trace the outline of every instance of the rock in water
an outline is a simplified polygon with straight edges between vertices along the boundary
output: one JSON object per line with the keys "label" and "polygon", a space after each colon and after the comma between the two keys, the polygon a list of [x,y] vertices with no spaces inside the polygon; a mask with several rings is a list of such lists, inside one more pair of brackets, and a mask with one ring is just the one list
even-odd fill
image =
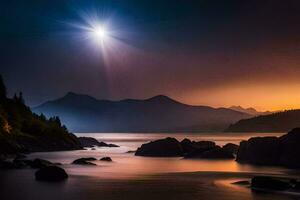
{"label": "rock in water", "polygon": [[300,128],[295,128],[288,133],[280,137],[261,137],[251,138],[247,141],[242,141],[238,150],[237,157],[237,162],[242,162],[254,164],[267,165],[278,165],[291,168],[300,168]]}
{"label": "rock in water", "polygon": [[233,154],[237,154],[237,153],[239,146],[235,144],[231,143],[226,143],[228,144],[225,144],[222,148],[226,151]]}
{"label": "rock in water", "polygon": [[291,184],[285,181],[283,181],[277,178],[263,176],[260,176],[252,178],[251,183],[251,188],[255,190],[286,190],[292,188]]}
{"label": "rock in water", "polygon": [[90,137],[78,137],[79,142],[80,142],[83,147],[91,147],[98,146],[100,144],[99,141],[94,138]]}
{"label": "rock in water", "polygon": [[72,164],[85,165],[97,165],[88,161],[94,161],[98,159],[91,157],[87,157],[89,158],[80,158],[73,161]]}
{"label": "rock in water", "polygon": [[49,166],[38,170],[35,174],[35,177],[37,181],[41,181],[56,182],[64,180],[68,178],[68,175],[65,171],[65,170],[59,167],[55,166]]}
{"label": "rock in water", "polygon": [[185,154],[188,153],[193,152],[191,151],[195,150],[195,147],[192,141],[186,138],[184,139],[180,142],[180,143],[182,147],[183,151]]}
{"label": "rock in water", "polygon": [[279,141],[277,137],[254,137],[256,138],[251,138],[247,141],[242,141],[238,150],[237,157],[237,161],[240,162],[250,163],[254,164],[263,165],[276,165],[278,164],[279,150]]}
{"label": "rock in water", "polygon": [[179,142],[174,138],[171,138],[169,137],[167,138],[154,141],[144,144],[139,148],[137,150],[135,154],[136,156],[140,156],[159,157],[178,157],[183,155],[183,150]]}
{"label": "rock in water", "polygon": [[280,165],[293,168],[300,168],[300,128],[296,128],[292,130],[287,134],[280,137],[279,136],[280,150],[280,155],[278,156]]}
{"label": "rock in water", "polygon": [[120,147],[117,145],[113,144],[109,144],[102,142],[100,142],[94,138],[90,137],[79,137],[78,139],[82,146],[85,147],[91,147],[91,148],[95,146],[102,147]]}
{"label": "rock in water", "polygon": [[211,159],[233,159],[235,158],[234,155],[223,148],[219,147],[218,147],[214,148],[214,149],[203,152],[200,156],[200,158]]}
{"label": "rock in water", "polygon": [[109,157],[104,157],[99,160],[102,161],[112,162],[112,159]]}

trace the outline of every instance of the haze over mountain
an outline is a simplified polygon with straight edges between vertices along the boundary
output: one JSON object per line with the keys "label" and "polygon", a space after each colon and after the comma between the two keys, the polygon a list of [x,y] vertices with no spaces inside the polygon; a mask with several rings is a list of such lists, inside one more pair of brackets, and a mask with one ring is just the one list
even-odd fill
{"label": "haze over mountain", "polygon": [[49,101],[32,109],[37,113],[42,113],[48,116],[59,116],[68,129],[74,132],[162,132],[197,131],[222,131],[231,124],[239,120],[251,117],[251,115],[225,108],[214,108],[206,106],[193,106],[180,103],[166,96],[160,95],[147,99],[143,100],[127,99],[119,101],[99,100],[87,95],[81,95],[70,92],[63,97],[53,101]]}
{"label": "haze over mountain", "polygon": [[225,130],[228,132],[285,132],[290,130],[294,128],[295,127],[300,127],[300,109],[296,109],[298,110],[291,110],[280,112],[274,113],[272,114],[259,116],[247,119],[243,119],[234,124],[230,125],[228,129]]}
{"label": "haze over mountain", "polygon": [[246,113],[254,116],[265,115],[271,114],[273,112],[268,111],[262,112],[258,111],[254,108],[250,107],[248,108],[244,108],[240,106],[232,106],[228,108],[236,111],[237,111]]}

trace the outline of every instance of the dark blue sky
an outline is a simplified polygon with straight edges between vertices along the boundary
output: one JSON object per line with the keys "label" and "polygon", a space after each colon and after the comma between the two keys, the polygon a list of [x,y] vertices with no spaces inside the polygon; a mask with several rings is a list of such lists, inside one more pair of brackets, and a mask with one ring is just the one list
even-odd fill
{"label": "dark blue sky", "polygon": [[[298,0],[259,0],[241,1],[237,0],[219,1],[214,0],[148,1],[137,0],[93,1],[81,1],[61,0],[43,1],[26,0],[22,1],[1,1],[0,6],[1,27],[0,32],[0,57],[1,61],[0,70],[8,86],[10,94],[22,90],[29,105],[36,105],[44,101],[62,96],[69,91],[88,94],[100,98],[111,99],[134,98],[145,98],[159,94],[164,94],[185,102],[195,104],[206,104],[216,106],[227,106],[231,104],[238,104],[266,109],[296,106],[286,99],[280,106],[282,92],[289,88],[296,88],[300,83],[298,79],[300,72],[299,64],[300,4]],[[84,32],[70,24],[84,24],[83,15],[92,16],[97,14],[99,20],[109,21],[112,29],[117,35],[115,44],[107,44],[105,54],[83,38]],[[247,101],[247,94],[267,101],[267,97],[263,97],[264,91],[272,100],[273,104],[269,106],[263,101]],[[299,96],[295,96],[294,101],[298,100]]]}

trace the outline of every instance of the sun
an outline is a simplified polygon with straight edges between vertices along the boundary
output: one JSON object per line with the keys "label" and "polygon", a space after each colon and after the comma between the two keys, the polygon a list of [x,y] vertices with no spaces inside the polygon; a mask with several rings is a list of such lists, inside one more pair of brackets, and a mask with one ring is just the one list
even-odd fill
{"label": "sun", "polygon": [[108,33],[106,28],[103,26],[99,25],[95,27],[92,30],[92,34],[95,40],[100,42],[104,42],[107,37],[108,37]]}

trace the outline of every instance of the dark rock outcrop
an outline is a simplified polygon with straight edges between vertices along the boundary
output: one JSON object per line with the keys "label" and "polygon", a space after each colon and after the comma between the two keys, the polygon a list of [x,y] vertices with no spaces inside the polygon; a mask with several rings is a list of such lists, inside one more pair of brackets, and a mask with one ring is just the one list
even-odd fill
{"label": "dark rock outcrop", "polygon": [[192,141],[186,138],[184,139],[180,142],[180,143],[182,147],[183,152],[185,153],[189,153],[193,151],[194,149],[195,151],[195,147]]}
{"label": "dark rock outcrop", "polygon": [[295,168],[300,168],[300,128],[296,128],[292,130],[287,134],[280,137],[279,136],[280,151],[278,163],[281,165],[288,167]]}
{"label": "dark rock outcrop", "polygon": [[253,177],[251,180],[251,188],[255,190],[274,190],[278,191],[290,189],[292,188],[292,185],[287,181],[281,180],[278,178],[269,177],[263,176],[256,176],[258,177]]}
{"label": "dark rock outcrop", "polygon": [[183,150],[180,144],[181,143],[174,138],[167,137],[169,138],[167,138],[154,141],[144,144],[139,148],[137,150],[135,154],[136,156],[140,156],[159,157],[178,157],[183,155]]}
{"label": "dark rock outcrop", "polygon": [[98,159],[91,157],[87,157],[89,158],[80,158],[73,161],[72,164],[85,165],[97,165],[91,162],[88,161],[94,161]]}
{"label": "dark rock outcrop", "polygon": [[112,162],[112,159],[109,157],[104,157],[99,160],[102,161]]}
{"label": "dark rock outcrop", "polygon": [[203,152],[200,156],[200,158],[211,159],[234,159],[235,157],[234,155],[223,148],[219,147],[216,147],[216,148]]}
{"label": "dark rock outcrop", "polygon": [[201,152],[204,151],[214,148],[216,146],[215,142],[209,141],[192,141],[186,138],[180,142],[181,145],[185,154],[189,154],[193,152],[196,153],[195,150],[197,150]]}
{"label": "dark rock outcrop", "polygon": [[188,139],[185,139],[179,142],[174,138],[165,138],[167,139],[162,139],[154,141],[144,144],[136,151],[135,155],[140,156],[172,157],[179,156],[184,156],[184,158],[199,159],[197,158],[214,159],[233,159],[234,157],[233,153],[229,149],[228,144],[224,149],[216,145],[215,142],[209,141],[192,141]]}
{"label": "dark rock outcrop", "polygon": [[202,158],[202,154],[205,152],[212,150],[216,148],[218,148],[220,147],[216,145],[215,142],[209,141],[201,141],[197,142],[192,142],[193,146],[194,149],[191,151],[186,153],[184,157],[185,158]]}
{"label": "dark rock outcrop", "polygon": [[240,146],[232,143],[228,143],[226,144],[222,147],[225,151],[226,151],[233,154],[237,154],[237,152],[239,147]]}
{"label": "dark rock outcrop", "polygon": [[241,141],[239,149],[237,155],[237,161],[240,162],[255,164],[264,165],[278,165],[287,167],[292,168],[300,168],[300,128],[296,128],[291,131],[287,134],[280,137],[261,137],[251,138],[247,141]]}
{"label": "dark rock outcrop", "polygon": [[42,168],[38,170],[35,174],[35,177],[37,181],[42,181],[55,182],[62,181],[68,178],[68,174],[65,171],[65,170],[59,167],[55,166],[47,166],[49,167]]}
{"label": "dark rock outcrop", "polygon": [[100,142],[94,138],[90,137],[79,137],[79,139],[78,137],[79,141],[83,147],[89,147],[91,148],[95,146],[102,147],[120,147],[117,145],[113,144],[109,144],[102,142]]}

